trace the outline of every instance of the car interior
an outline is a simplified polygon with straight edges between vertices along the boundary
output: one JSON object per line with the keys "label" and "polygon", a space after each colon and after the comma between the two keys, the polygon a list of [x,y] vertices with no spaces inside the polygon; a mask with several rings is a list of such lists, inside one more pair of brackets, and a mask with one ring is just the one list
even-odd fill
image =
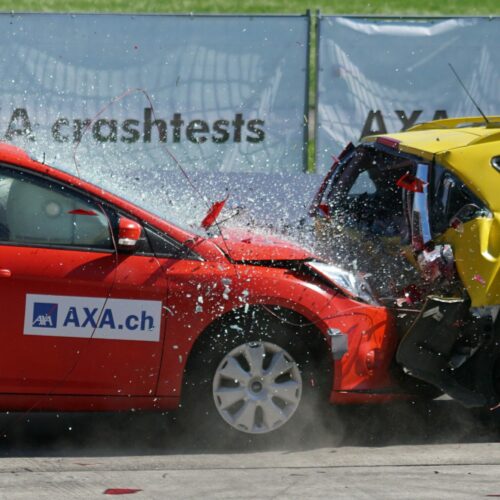
{"label": "car interior", "polygon": [[71,193],[64,192],[62,187],[46,184],[19,175],[0,174],[0,240],[24,244],[42,244],[112,249],[112,243],[108,218],[98,206]]}

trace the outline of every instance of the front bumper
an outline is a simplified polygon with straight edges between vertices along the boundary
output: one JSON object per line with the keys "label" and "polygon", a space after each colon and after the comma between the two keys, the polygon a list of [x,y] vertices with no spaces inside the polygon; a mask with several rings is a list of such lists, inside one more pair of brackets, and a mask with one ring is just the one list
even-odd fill
{"label": "front bumper", "polygon": [[389,310],[384,307],[368,305],[345,299],[350,304],[341,311],[337,310],[327,321],[328,327],[326,331],[329,341],[334,364],[334,373],[333,388],[330,395],[330,401],[337,404],[362,403],[367,403],[399,399],[406,397],[392,376],[390,368],[393,361],[398,343],[398,338],[395,322]]}

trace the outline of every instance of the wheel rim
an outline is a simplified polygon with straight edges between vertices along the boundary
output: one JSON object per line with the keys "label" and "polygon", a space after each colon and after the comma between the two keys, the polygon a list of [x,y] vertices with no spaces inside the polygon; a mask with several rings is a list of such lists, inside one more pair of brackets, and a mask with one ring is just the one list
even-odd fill
{"label": "wheel rim", "polygon": [[243,432],[253,434],[262,434],[278,429],[290,419],[299,406],[302,394],[302,380],[298,366],[291,356],[281,347],[269,342],[252,342],[238,346],[226,355],[217,368],[213,382],[213,398],[219,414],[231,427]]}

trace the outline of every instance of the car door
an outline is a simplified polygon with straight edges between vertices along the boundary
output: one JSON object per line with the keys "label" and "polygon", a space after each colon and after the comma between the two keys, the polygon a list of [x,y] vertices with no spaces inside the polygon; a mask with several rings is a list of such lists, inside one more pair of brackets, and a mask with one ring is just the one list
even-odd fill
{"label": "car door", "polygon": [[113,227],[120,216],[110,208],[70,187],[17,168],[0,166],[0,297],[3,317],[1,333],[3,347],[0,351],[0,393],[6,393],[150,396],[156,388],[163,337],[163,301],[166,295],[166,283],[157,261],[148,250],[137,253],[117,252]]}

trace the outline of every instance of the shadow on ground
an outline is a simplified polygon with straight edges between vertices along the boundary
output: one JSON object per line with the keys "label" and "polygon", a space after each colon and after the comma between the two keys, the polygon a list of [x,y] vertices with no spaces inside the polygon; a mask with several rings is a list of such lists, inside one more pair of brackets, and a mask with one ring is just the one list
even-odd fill
{"label": "shadow on ground", "polygon": [[238,437],[210,436],[206,439],[201,439],[177,422],[174,414],[142,413],[100,414],[87,413],[71,414],[53,414],[41,413],[0,415],[0,456],[109,456],[163,454],[263,451],[267,449],[295,451],[301,449],[350,446],[375,446],[497,442],[500,438],[500,411],[490,412],[465,409],[452,401],[436,401],[424,404],[402,403],[366,407],[330,408],[324,418],[313,419],[306,429],[288,429],[274,436]]}

